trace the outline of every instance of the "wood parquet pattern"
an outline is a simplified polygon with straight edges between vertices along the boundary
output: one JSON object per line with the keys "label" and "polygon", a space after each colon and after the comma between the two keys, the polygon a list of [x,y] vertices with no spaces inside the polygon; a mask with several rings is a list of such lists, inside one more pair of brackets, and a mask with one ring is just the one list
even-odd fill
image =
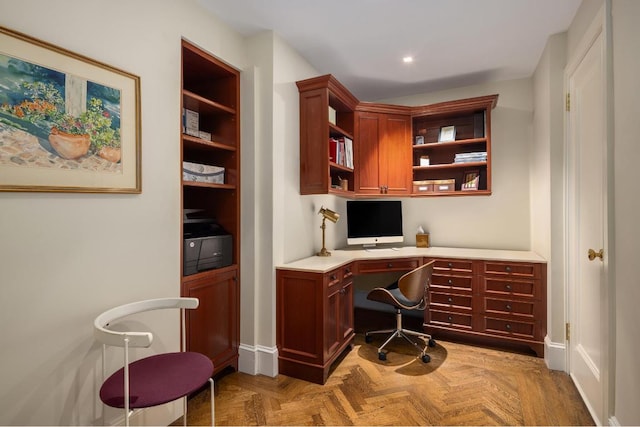
{"label": "wood parquet pattern", "polygon": [[[382,341],[365,344],[362,334],[357,334],[353,349],[338,362],[325,385],[319,385],[281,375],[275,378],[233,372],[217,380],[215,389],[216,425],[341,425],[396,425],[593,425],[593,421],[567,373],[548,370],[543,360],[532,356],[441,341],[430,350],[431,362],[424,365],[410,344],[398,340],[390,346],[386,362],[377,360],[377,347]],[[189,400],[188,425],[208,425],[210,421],[209,393],[207,388]],[[183,424],[181,418],[173,424]]]}

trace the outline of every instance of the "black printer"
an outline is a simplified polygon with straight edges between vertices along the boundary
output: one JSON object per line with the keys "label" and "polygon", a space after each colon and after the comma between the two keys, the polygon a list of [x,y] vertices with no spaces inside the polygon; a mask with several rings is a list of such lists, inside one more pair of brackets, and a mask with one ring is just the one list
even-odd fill
{"label": "black printer", "polygon": [[214,218],[202,216],[204,211],[199,209],[185,209],[183,222],[184,232],[183,265],[184,276],[191,275],[196,273],[202,271],[224,267],[232,264],[233,241],[231,236],[216,222]]}

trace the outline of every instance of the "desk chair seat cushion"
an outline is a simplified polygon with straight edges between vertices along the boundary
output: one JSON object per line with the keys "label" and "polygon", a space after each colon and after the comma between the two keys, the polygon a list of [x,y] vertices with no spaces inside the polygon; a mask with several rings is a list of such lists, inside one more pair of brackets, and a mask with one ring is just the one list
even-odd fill
{"label": "desk chair seat cushion", "polygon": [[421,308],[422,300],[416,301],[412,301],[406,298],[399,289],[397,281],[385,288],[380,287],[372,290],[367,294],[367,299],[391,305],[398,309],[403,309],[412,310]]}
{"label": "desk chair seat cushion", "polygon": [[[189,352],[175,352],[155,355],[132,362],[129,366],[130,388],[130,409],[151,407],[173,401],[196,391],[207,382],[213,373],[213,364],[209,358],[199,353]],[[124,368],[121,368],[108,378],[103,384],[100,390],[100,398],[108,406],[119,408],[124,408]]]}

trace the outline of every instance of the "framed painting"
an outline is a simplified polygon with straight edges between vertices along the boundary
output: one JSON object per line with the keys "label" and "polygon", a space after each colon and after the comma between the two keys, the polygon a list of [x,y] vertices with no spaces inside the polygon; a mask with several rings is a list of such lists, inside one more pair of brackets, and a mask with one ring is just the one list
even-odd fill
{"label": "framed painting", "polygon": [[464,176],[461,188],[462,191],[469,191],[478,190],[479,186],[479,182],[480,172],[479,170],[471,170],[464,173]]}
{"label": "framed painting", "polygon": [[141,183],[140,78],[129,73],[12,30],[0,27],[0,191],[78,192],[93,193],[141,193]]}

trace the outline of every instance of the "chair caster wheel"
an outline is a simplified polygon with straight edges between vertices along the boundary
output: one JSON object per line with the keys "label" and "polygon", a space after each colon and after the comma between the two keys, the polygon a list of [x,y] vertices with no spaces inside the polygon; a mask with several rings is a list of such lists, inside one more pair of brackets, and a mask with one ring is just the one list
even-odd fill
{"label": "chair caster wheel", "polygon": [[431,361],[431,357],[429,355],[425,354],[423,355],[422,356],[422,362],[425,363],[429,363]]}
{"label": "chair caster wheel", "polygon": [[429,339],[428,344],[429,347],[435,347],[436,345],[436,341],[433,339]]}
{"label": "chair caster wheel", "polygon": [[366,343],[370,343],[374,340],[373,339],[371,336],[367,335],[365,335],[365,341]]}
{"label": "chair caster wheel", "polygon": [[378,355],[379,360],[384,361],[387,359],[386,354],[382,352],[379,352]]}

